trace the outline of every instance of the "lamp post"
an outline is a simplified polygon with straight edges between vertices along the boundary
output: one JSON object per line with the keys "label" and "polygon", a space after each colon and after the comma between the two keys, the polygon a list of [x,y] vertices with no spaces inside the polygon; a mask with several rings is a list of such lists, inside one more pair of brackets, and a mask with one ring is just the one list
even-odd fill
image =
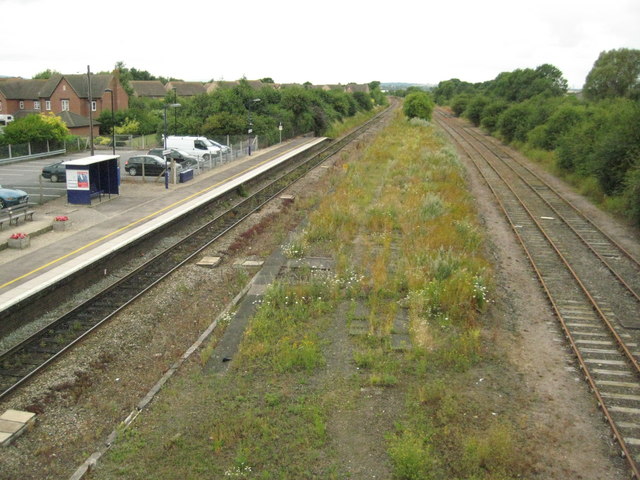
{"label": "lamp post", "polygon": [[261,101],[261,99],[259,98],[256,98],[252,99],[248,106],[248,154],[250,157],[251,153],[251,135],[253,131],[252,127],[253,127],[251,116],[251,107],[256,103]]}
{"label": "lamp post", "polygon": [[114,93],[112,89],[105,89],[105,92],[109,92],[110,93],[111,101],[111,105],[112,127],[112,152],[114,156],[116,153],[116,142],[115,125],[114,102]]}
{"label": "lamp post", "polygon": [[[177,135],[177,110],[174,109],[174,135]],[[177,100],[177,88],[175,87],[173,87],[174,97],[174,105],[178,105]]]}
{"label": "lamp post", "polygon": [[175,109],[182,105],[175,103],[173,104],[166,104],[163,106],[164,116],[163,115],[164,121],[164,150],[163,154],[165,162],[165,188],[168,189],[168,162],[166,153],[167,147],[167,108],[171,107]]}

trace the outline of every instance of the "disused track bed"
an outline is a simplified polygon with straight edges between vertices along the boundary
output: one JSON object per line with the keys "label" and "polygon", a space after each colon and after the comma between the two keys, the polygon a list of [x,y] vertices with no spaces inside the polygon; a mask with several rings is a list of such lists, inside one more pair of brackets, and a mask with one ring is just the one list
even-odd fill
{"label": "disused track bed", "polygon": [[0,356],[0,399],[7,396],[62,355],[127,305],[134,301],[177,269],[191,260],[202,251],[303,176],[359,137],[387,114],[387,110],[379,114],[367,123],[308,158],[286,169],[279,170],[275,176],[271,172],[271,178],[262,181],[260,187],[251,192],[247,198],[231,206],[223,213],[208,221],[196,229],[184,234],[184,238],[172,245],[163,248],[153,257],[131,272],[123,274],[122,278],[58,318],[36,333],[10,349]]}
{"label": "disused track bed", "polygon": [[528,257],[551,304],[581,369],[607,420],[635,478],[640,478],[638,463],[640,459],[640,371],[637,339],[640,326],[640,271],[637,260],[599,229],[549,185],[510,155],[506,149],[496,146],[475,129],[466,126],[439,110],[435,118],[463,155],[469,158],[492,192]]}

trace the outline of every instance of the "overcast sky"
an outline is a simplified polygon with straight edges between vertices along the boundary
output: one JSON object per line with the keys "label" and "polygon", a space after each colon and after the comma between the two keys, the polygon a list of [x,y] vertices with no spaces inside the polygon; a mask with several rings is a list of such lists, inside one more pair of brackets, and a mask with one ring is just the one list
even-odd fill
{"label": "overcast sky", "polygon": [[307,3],[299,0],[244,0],[219,2],[195,0],[164,1],[113,0],[98,3],[81,0],[0,0],[0,17],[2,21],[0,48],[0,76],[20,76],[26,79],[49,68],[66,74],[85,73],[89,64],[92,72],[110,71],[118,61],[154,75],[196,81],[272,78],[279,83],[345,84],[350,82],[365,83],[375,80],[386,82],[436,83],[453,78],[474,82],[491,80],[501,72],[551,63],[562,71],[570,86],[580,88],[601,51],[623,48],[640,49],[640,0],[389,0],[327,0]]}

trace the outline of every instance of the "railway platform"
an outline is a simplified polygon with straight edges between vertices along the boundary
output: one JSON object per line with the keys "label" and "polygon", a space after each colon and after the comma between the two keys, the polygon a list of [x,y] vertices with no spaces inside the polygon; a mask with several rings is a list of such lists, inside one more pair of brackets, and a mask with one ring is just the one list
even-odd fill
{"label": "railway platform", "polygon": [[[0,233],[0,320],[5,311],[72,274],[120,249],[189,211],[234,188],[251,178],[322,142],[325,138],[300,138],[263,150],[259,150],[252,155],[200,174],[190,181],[165,187],[163,179],[142,181],[142,177],[122,177],[120,194],[94,201],[91,205],[71,205],[64,196],[35,208],[33,220],[20,220],[17,225],[4,225]],[[29,246],[22,249],[8,248],[9,237],[18,232],[29,236]],[[54,231],[53,226],[56,217],[67,217],[69,223],[64,231]]]}

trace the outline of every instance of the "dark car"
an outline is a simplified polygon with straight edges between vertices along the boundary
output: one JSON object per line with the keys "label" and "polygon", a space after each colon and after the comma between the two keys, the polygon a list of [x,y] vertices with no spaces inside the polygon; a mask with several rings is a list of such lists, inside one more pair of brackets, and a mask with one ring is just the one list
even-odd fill
{"label": "dark car", "polygon": [[[185,168],[189,168],[194,167],[198,164],[198,159],[196,157],[176,148],[167,148],[171,151],[167,158],[173,159]],[[149,150],[148,154],[157,156],[163,159],[163,148],[156,148]]]}
{"label": "dark car", "polygon": [[[139,156],[134,156],[125,161],[124,169],[130,176],[142,175],[144,170],[144,176],[157,176],[163,173],[165,169],[165,161],[164,159],[154,155],[137,155]],[[183,171],[181,165],[177,164],[176,167],[177,172]],[[169,171],[171,167],[169,163]]]}
{"label": "dark car", "polygon": [[42,178],[49,179],[53,182],[62,182],[66,181],[66,168],[61,161],[44,167],[43,166],[42,173]]}
{"label": "dark car", "polygon": [[4,188],[0,186],[0,209],[3,209],[7,207],[22,204],[28,203],[29,197],[26,192],[21,190],[15,189]]}

